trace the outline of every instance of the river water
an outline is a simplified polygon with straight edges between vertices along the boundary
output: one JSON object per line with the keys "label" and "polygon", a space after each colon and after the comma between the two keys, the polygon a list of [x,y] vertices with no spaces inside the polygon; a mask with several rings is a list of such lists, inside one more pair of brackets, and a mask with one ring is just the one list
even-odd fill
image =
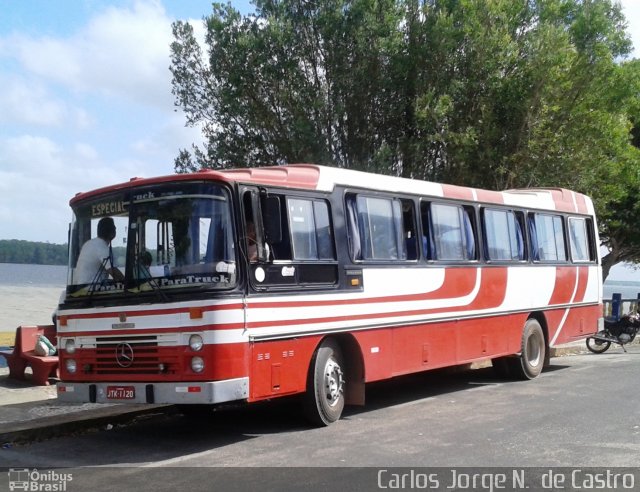
{"label": "river water", "polygon": [[64,288],[66,281],[67,266],[45,265],[17,264],[0,263],[0,285],[15,286],[28,286]]}
{"label": "river water", "polygon": [[35,265],[28,265],[0,263],[0,331],[13,332],[18,325],[50,324],[52,315],[57,306],[61,294],[65,287],[67,266]]}

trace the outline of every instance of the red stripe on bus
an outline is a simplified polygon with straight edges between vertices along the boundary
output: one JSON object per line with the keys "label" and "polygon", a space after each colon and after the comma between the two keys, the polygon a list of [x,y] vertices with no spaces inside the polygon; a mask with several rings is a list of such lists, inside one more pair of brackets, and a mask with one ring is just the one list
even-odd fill
{"label": "red stripe on bus", "polygon": [[442,184],[443,193],[446,198],[458,199],[470,201],[474,201],[473,190],[472,188],[468,188],[452,185],[446,184]]}
{"label": "red stripe on bus", "polygon": [[[467,296],[474,290],[477,276],[480,272],[480,268],[452,268],[446,269],[442,285],[437,289],[433,291],[414,294],[348,299],[318,300],[298,301],[294,300],[266,302],[253,302],[248,304],[249,309],[308,307],[333,306],[338,305],[354,305],[374,303],[382,303],[427,300],[447,299]],[[496,269],[482,269],[483,275],[489,270]]]}
{"label": "red stripe on bus", "polygon": [[263,168],[243,168],[218,171],[227,178],[239,182],[247,182],[259,184],[268,184],[279,186],[298,188],[313,189],[317,188],[320,176],[320,170],[316,165],[302,164],[294,164],[287,166],[283,166]]}
{"label": "red stripe on bus", "polygon": [[564,304],[570,303],[576,287],[578,267],[556,267],[556,276],[554,289],[549,301],[549,305]]}
{"label": "red stripe on bus", "polygon": [[494,191],[479,189],[476,190],[477,199],[479,202],[483,202],[500,204],[504,204],[504,194]]}
{"label": "red stripe on bus", "polygon": [[574,197],[577,207],[577,212],[582,213],[588,213],[586,202],[584,195],[582,195],[578,193],[574,193]]}
{"label": "red stripe on bus", "polygon": [[[312,318],[248,322],[247,328],[261,328],[279,326],[303,325],[325,323],[389,318],[401,316],[413,316],[427,314],[435,314],[448,312],[453,313],[475,310],[494,308],[500,306],[504,301],[506,294],[506,287],[507,273],[506,269],[488,269],[488,273],[482,277],[477,296],[471,302],[465,305],[457,306],[396,311],[380,313],[368,313],[353,315],[348,315]],[[294,302],[285,307],[297,307]]]}
{"label": "red stripe on bus", "polygon": [[589,277],[589,267],[578,267],[578,285],[574,297],[573,302],[581,302],[584,300]]}

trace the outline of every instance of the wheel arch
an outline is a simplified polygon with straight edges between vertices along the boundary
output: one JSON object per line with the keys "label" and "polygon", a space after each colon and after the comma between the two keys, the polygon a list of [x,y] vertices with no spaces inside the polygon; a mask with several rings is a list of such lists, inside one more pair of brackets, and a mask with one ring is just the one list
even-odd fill
{"label": "wheel arch", "polygon": [[[316,347],[316,352],[325,340],[330,339],[334,340],[339,346],[343,356],[345,366],[343,370],[345,378],[345,403],[351,405],[365,405],[365,371],[364,360],[361,348],[357,340],[352,334],[345,333],[325,335],[318,343]],[[315,358],[315,353],[310,362],[308,371],[312,371]]]}

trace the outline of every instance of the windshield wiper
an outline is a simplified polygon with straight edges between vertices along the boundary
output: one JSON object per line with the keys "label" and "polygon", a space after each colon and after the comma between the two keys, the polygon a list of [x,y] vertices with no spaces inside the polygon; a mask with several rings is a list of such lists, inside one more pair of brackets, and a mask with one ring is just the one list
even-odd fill
{"label": "windshield wiper", "polygon": [[89,297],[88,295],[87,301],[91,301],[92,298],[97,289],[96,288],[99,280],[99,287],[103,287],[107,275],[105,275],[107,270],[106,265],[109,260],[109,257],[105,257],[102,261],[97,271],[88,287]]}
{"label": "windshield wiper", "polygon": [[[109,279],[109,273],[113,266],[113,256],[110,249],[110,256],[104,258],[101,263],[91,282],[86,285],[88,296],[83,299],[88,303],[90,303],[95,293],[101,291],[108,281]],[[124,290],[117,285],[119,284],[123,287],[125,287],[119,280],[113,279],[114,290]],[[108,262],[111,266],[111,269],[107,268]]]}
{"label": "windshield wiper", "polygon": [[[137,286],[140,292],[141,285],[146,282],[157,295],[160,300],[164,302],[168,301],[168,298],[159,285],[157,279],[153,278],[149,268],[141,259],[142,253],[135,256],[135,262],[133,271],[137,273]],[[140,275],[141,272],[144,275]]]}

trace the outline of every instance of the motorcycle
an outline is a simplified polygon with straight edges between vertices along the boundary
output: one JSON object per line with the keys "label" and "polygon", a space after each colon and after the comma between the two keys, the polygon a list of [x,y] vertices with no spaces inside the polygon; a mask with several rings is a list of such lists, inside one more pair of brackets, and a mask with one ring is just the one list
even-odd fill
{"label": "motorcycle", "polygon": [[621,316],[618,321],[605,319],[604,324],[604,330],[599,331],[594,335],[586,339],[587,348],[594,353],[603,353],[608,350],[612,343],[619,344],[626,353],[624,345],[632,342],[640,330],[640,313],[636,312]]}

